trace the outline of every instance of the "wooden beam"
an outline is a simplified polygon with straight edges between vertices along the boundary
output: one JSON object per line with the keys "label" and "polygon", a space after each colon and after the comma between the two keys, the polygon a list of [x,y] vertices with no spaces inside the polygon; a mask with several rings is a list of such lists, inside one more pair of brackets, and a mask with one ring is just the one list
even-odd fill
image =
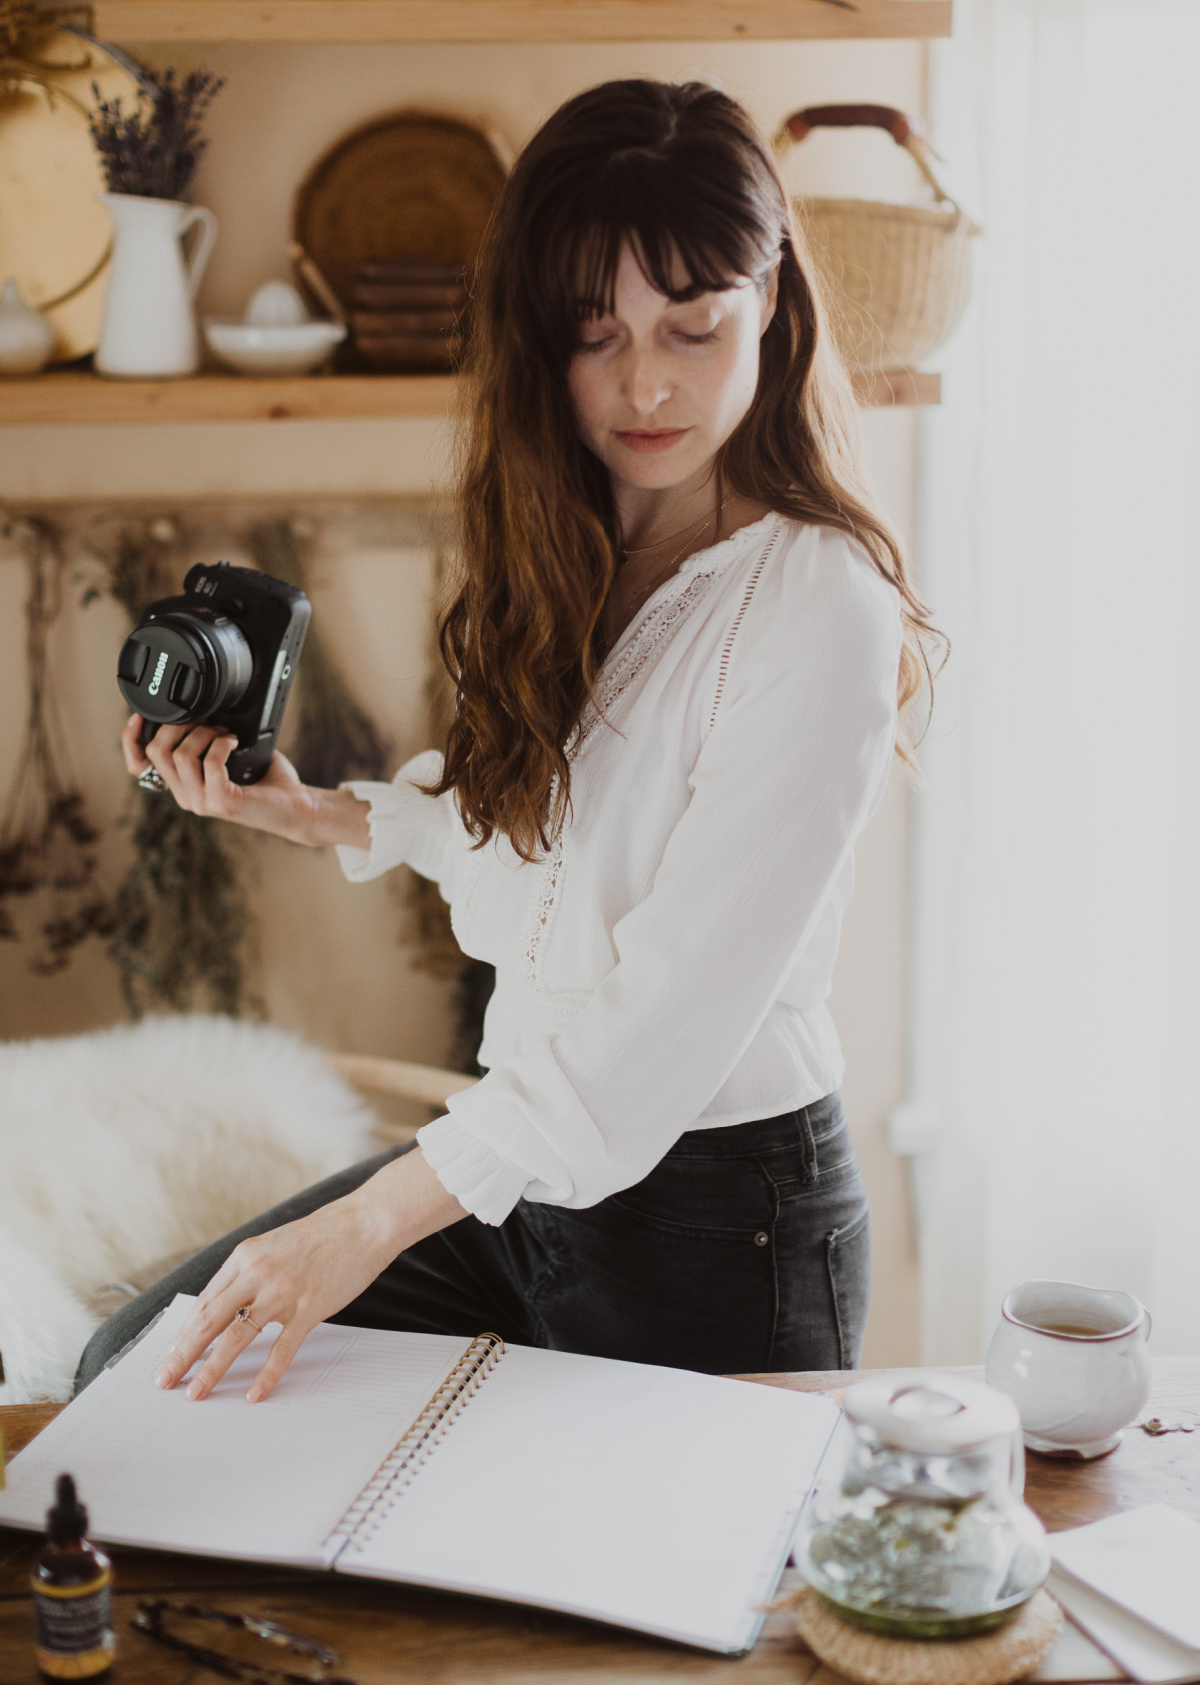
{"label": "wooden beam", "polygon": [[[444,418],[454,412],[458,384],[452,376],[403,376],[349,375],[267,379],[209,374],[178,380],[110,380],[85,372],[72,371],[0,381],[0,425],[150,425],[181,423],[322,419],[326,420]],[[881,374],[854,377],[858,403],[874,408],[940,403],[940,375],[898,369]]]}
{"label": "wooden beam", "polygon": [[104,425],[314,419],[437,418],[450,414],[457,384],[450,376],[385,377],[362,375],[262,379],[238,376],[203,375],[183,380],[110,380],[86,373],[68,372],[0,382],[0,425]]}
{"label": "wooden beam", "polygon": [[95,0],[95,29],[100,38],[120,42],[527,42],[767,40],[830,38],[931,38],[951,33],[952,0]]}

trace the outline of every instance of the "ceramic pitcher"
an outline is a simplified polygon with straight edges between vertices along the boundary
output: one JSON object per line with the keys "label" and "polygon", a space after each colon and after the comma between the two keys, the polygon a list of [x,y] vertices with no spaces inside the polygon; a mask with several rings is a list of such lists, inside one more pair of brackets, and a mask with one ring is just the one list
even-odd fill
{"label": "ceramic pitcher", "polygon": [[[216,236],[218,222],[210,210],[176,201],[109,193],[100,195],[114,224],[115,242],[99,345],[94,366],[103,375],[127,378],[167,378],[192,374],[199,366],[200,355],[193,300]],[[200,234],[186,263],[181,239],[194,224],[200,224]]]}
{"label": "ceramic pitcher", "polygon": [[1107,1454],[1119,1444],[1122,1429],[1136,1419],[1150,1393],[1151,1367],[1146,1341],[1150,1331],[1150,1314],[1131,1293],[1053,1281],[1029,1281],[1012,1290],[1002,1305],[1002,1319],[988,1350],[986,1372],[989,1383],[1010,1395],[1019,1409],[1026,1447],[1044,1454],[1088,1459]]}

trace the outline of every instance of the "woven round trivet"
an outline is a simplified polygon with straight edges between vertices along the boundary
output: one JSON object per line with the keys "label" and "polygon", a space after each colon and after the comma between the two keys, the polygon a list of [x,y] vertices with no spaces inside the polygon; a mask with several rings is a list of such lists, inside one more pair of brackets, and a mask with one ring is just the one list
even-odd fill
{"label": "woven round trivet", "polygon": [[1005,1685],[1030,1673],[1055,1645],[1063,1624],[1063,1612],[1046,1591],[1040,1589],[1011,1622],[987,1634],[961,1639],[903,1639],[872,1633],[846,1623],[807,1586],[790,1599],[801,1638],[822,1662],[858,1685]]}

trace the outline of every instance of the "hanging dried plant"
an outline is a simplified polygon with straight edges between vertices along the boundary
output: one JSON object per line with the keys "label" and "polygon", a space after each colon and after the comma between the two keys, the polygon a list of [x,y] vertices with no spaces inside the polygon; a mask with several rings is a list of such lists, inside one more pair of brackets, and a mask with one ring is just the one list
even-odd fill
{"label": "hanging dried plant", "polygon": [[6,529],[22,545],[30,581],[26,606],[27,718],[15,776],[0,824],[0,940],[19,940],[21,933],[13,905],[17,899],[33,898],[36,933],[30,968],[40,975],[51,975],[65,968],[73,950],[91,934],[107,934],[112,928],[112,910],[96,884],[98,832],[87,817],[83,796],[68,773],[48,666],[48,634],[62,608],[64,560],[62,534],[46,519],[24,519]]}
{"label": "hanging dried plant", "polygon": [[[203,1006],[233,1016],[262,1010],[248,995],[244,975],[244,950],[254,922],[220,825],[181,809],[170,796],[133,789],[132,839],[135,860],[117,890],[113,911],[110,952],[118,966],[126,1005],[135,1019],[150,1009],[183,1011]],[[105,588],[137,623],[146,604],[178,589],[181,557],[176,554],[178,531],[174,523],[161,517],[151,523],[125,526],[112,544],[92,546],[105,568]]]}
{"label": "hanging dried plant", "polygon": [[135,788],[132,838],[136,860],[116,891],[111,952],[119,968],[123,995],[131,1016],[138,1019],[147,1011],[209,1009],[237,1017],[258,1004],[247,999],[242,953],[250,915],[235,867],[222,845],[218,824],[181,809],[170,797]]}
{"label": "hanging dried plant", "polygon": [[[373,721],[357,706],[314,621],[308,632],[297,678],[297,718],[291,756],[303,783],[329,789],[352,777],[382,779],[388,758],[387,747]],[[432,881],[407,873],[409,882],[403,896],[409,915],[406,943],[415,939],[414,968],[454,981],[453,1002],[455,1037],[449,1058],[456,1067],[478,1075],[477,1053],[482,1033],[483,1014],[494,987],[494,967],[465,956],[454,938],[447,909]],[[309,538],[304,521],[292,518],[257,523],[246,536],[254,563],[269,573],[310,592]],[[453,696],[437,653],[428,696],[436,735],[442,737]]]}
{"label": "hanging dried plant", "polygon": [[193,71],[177,83],[173,68],[162,71],[140,70],[141,91],[137,108],[126,113],[119,97],[106,102],[94,86],[97,104],[88,119],[109,192],[171,200],[184,199],[208,143],[201,133],[201,121],[211,101],[224,84],[224,79],[207,72]]}
{"label": "hanging dried plant", "polygon": [[88,550],[102,565],[100,582],[88,586],[82,598],[83,606],[103,596],[111,596],[136,625],[148,603],[176,592],[180,587],[182,564],[175,551],[179,534],[177,524],[168,517],[160,517],[146,524],[124,525],[111,540],[99,538],[93,533],[87,543]]}
{"label": "hanging dried plant", "polygon": [[[296,679],[295,730],[290,756],[303,783],[330,790],[349,778],[381,779],[387,762],[388,749],[372,718],[356,703],[314,619],[308,630]],[[247,544],[256,566],[271,575],[310,593],[309,546],[303,524],[297,520],[275,519],[255,524],[247,535]]]}

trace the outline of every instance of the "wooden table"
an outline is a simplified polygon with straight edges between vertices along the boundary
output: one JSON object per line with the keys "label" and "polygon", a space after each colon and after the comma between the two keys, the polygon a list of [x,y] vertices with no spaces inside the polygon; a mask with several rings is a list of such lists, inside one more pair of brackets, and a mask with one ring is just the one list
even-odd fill
{"label": "wooden table", "polygon": [[[414,1685],[648,1685],[686,1679],[721,1685],[836,1685],[837,1679],[802,1648],[786,1613],[770,1615],[752,1655],[733,1661],[577,1620],[481,1599],[234,1562],[118,1548],[116,1558],[120,1685],[208,1685],[217,1678],[154,1645],[128,1626],[138,1598],[149,1594],[197,1597],[225,1607],[268,1615],[341,1651],[344,1673],[361,1685],[379,1685],[401,1679]],[[1152,1438],[1134,1428],[1112,1456],[1092,1464],[1065,1463],[1029,1456],[1026,1497],[1051,1532],[1151,1501],[1165,1501],[1200,1520],[1200,1432]],[[38,1542],[30,1535],[0,1528],[0,1680],[6,1685],[34,1685],[31,1607],[25,1587],[29,1559]],[[1160,1359],[1155,1362],[1155,1389],[1147,1413],[1169,1415],[1200,1409],[1200,1359]],[[57,1406],[0,1408],[0,1423],[10,1456],[52,1419]],[[855,1377],[841,1371],[747,1377],[794,1390],[839,1392]],[[1097,1661],[1096,1680],[1117,1677],[1114,1670]]]}

